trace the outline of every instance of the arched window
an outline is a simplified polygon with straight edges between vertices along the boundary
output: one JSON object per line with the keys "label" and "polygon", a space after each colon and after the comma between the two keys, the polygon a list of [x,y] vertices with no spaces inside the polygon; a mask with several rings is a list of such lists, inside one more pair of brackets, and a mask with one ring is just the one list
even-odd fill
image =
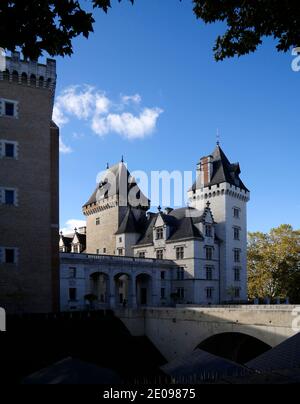
{"label": "arched window", "polygon": [[51,81],[52,82],[50,78],[48,79],[47,80],[47,87],[48,89],[51,85]]}
{"label": "arched window", "polygon": [[9,81],[9,77],[10,75],[8,70],[6,69],[3,73],[3,80]]}
{"label": "arched window", "polygon": [[12,81],[18,83],[19,81],[19,75],[17,71],[13,71],[12,76]]}
{"label": "arched window", "polygon": [[29,84],[28,83],[28,78],[27,74],[23,72],[21,76],[21,83],[25,85]]}
{"label": "arched window", "polygon": [[44,87],[44,78],[45,77],[41,76],[39,78],[39,87]]}
{"label": "arched window", "polygon": [[33,73],[30,77],[30,85],[35,86],[36,86],[36,77]]}

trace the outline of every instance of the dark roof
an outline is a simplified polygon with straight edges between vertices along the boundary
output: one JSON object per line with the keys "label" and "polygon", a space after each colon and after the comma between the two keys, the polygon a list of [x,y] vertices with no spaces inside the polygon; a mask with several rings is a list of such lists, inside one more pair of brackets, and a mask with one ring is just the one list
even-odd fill
{"label": "dark roof", "polygon": [[74,238],[75,236],[76,235],[78,239],[80,244],[84,246],[86,245],[86,234],[82,234],[82,233],[77,232],[75,233]]}
{"label": "dark roof", "polygon": [[116,234],[135,233],[139,233],[138,226],[137,222],[133,213],[130,207],[129,207],[121,224]]}
{"label": "dark roof", "polygon": [[82,384],[117,384],[121,383],[121,379],[117,373],[112,370],[100,367],[90,363],[84,362],[80,360],[72,358],[67,358],[53,365],[38,371],[35,373],[27,377],[23,380],[23,384],[69,384],[73,385]]}
{"label": "dark roof", "polygon": [[61,235],[61,237],[60,235],[62,242],[63,240],[64,246],[66,246],[67,247],[71,245],[73,238],[74,237],[70,237]]}
{"label": "dark roof", "polygon": [[[223,151],[219,145],[217,145],[212,155],[213,171],[211,179],[209,183],[205,184],[205,186],[211,186],[227,182],[232,185],[236,186],[248,192],[250,192],[243,183],[239,176],[241,172],[240,167],[238,163],[231,164]],[[200,178],[197,178],[196,182],[192,186],[191,190],[199,189],[200,185]]]}
{"label": "dark roof", "polygon": [[135,206],[137,200],[130,200],[131,196],[130,192],[135,186],[139,190],[132,193],[133,197],[138,198],[142,207],[149,208],[150,202],[138,187],[136,182],[127,169],[126,165],[122,162],[115,165],[107,169],[101,181],[97,186],[95,190],[89,199],[83,207],[86,207],[93,204],[97,203],[98,200],[106,198],[110,196],[119,195],[119,204],[125,206],[130,205]]}
{"label": "dark roof", "polygon": [[279,369],[285,369],[300,368],[300,332],[294,336],[288,339],[274,348],[268,351],[256,358],[247,363],[246,365],[251,368],[262,371],[267,371]]}
{"label": "dark roof", "polygon": [[207,207],[203,212],[201,212],[193,208],[182,208],[173,210],[168,214],[160,212],[156,214],[152,213],[148,216],[150,217],[142,223],[138,223],[139,232],[141,233],[141,238],[138,240],[137,245],[153,244],[153,231],[155,223],[159,215],[163,219],[164,223],[169,227],[170,232],[167,241],[173,241],[191,238],[203,238],[202,234],[195,225],[195,224],[199,223],[204,219],[205,215],[209,210],[211,214],[210,208]]}
{"label": "dark roof", "polygon": [[180,357],[161,367],[162,371],[177,381],[175,382],[184,384],[187,383],[203,381],[215,381],[223,377],[234,376],[246,376],[254,372],[243,366],[228,360],[198,349],[197,349],[184,357]]}

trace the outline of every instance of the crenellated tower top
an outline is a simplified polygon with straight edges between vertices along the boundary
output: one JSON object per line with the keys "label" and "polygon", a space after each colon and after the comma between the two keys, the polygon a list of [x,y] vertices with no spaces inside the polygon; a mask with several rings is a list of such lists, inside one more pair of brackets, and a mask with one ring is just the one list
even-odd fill
{"label": "crenellated tower top", "polygon": [[33,87],[50,89],[54,93],[56,85],[56,61],[52,59],[47,59],[45,64],[38,63],[38,61],[36,61],[21,59],[20,52],[13,52],[10,57],[8,56],[5,57],[5,66],[6,70],[0,72],[0,80],[6,80],[10,82],[14,82],[19,84]]}

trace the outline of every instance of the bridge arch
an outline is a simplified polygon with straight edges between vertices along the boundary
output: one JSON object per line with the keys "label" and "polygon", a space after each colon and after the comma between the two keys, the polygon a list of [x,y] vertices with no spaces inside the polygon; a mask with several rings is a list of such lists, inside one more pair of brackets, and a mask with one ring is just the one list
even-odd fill
{"label": "bridge arch", "polygon": [[196,348],[203,350],[217,356],[225,358],[241,364],[244,364],[271,349],[271,346],[256,337],[240,332],[222,332],[224,333],[215,334],[207,338],[198,344]]}

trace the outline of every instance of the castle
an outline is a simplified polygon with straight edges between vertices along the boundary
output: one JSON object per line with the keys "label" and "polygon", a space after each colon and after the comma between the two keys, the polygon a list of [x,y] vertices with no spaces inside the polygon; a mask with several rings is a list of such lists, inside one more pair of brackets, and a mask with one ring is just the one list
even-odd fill
{"label": "castle", "polygon": [[197,166],[197,180],[188,193],[189,206],[181,209],[159,209],[156,213],[149,211],[151,203],[142,193],[123,161],[107,169],[103,178],[83,207],[83,212],[86,217],[86,227],[77,230],[71,235],[58,235],[59,179],[59,129],[52,120],[53,105],[56,83],[56,66],[54,60],[47,59],[46,65],[21,59],[19,52],[14,52],[11,57],[6,57],[6,70],[0,73],[0,275],[0,306],[9,312],[48,312],[60,310],[82,310],[90,303],[97,308],[106,307],[114,308],[124,304],[129,307],[170,305],[175,303],[192,304],[217,304],[230,301],[245,301],[247,297],[247,223],[246,214],[250,193],[241,180],[239,164],[231,164],[218,144],[212,154],[202,158]]}
{"label": "castle", "polygon": [[247,203],[250,198],[250,193],[241,180],[239,164],[231,164],[218,143],[212,154],[202,158],[197,166],[196,182],[188,192],[189,206],[178,209],[167,208],[163,212],[160,207],[157,213],[149,212],[150,202],[144,195],[122,161],[107,170],[101,181],[82,209],[88,223],[86,227],[75,231],[73,235],[61,235],[60,240],[61,262],[61,310],[83,309],[88,301],[92,299],[95,307],[117,307],[125,304],[131,307],[168,305],[176,303],[189,304],[219,304],[231,301],[247,301]]}

